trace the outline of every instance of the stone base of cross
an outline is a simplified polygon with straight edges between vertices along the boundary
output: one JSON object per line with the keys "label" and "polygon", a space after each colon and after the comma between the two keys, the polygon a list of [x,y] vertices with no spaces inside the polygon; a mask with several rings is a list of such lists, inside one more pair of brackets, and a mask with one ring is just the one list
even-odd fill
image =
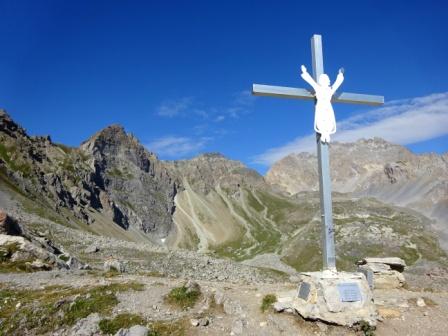
{"label": "stone base of cross", "polygon": [[299,315],[306,319],[325,321],[329,323],[350,327],[363,321],[374,327],[377,321],[377,312],[373,299],[373,295],[368,283],[362,273],[336,272],[329,274],[325,272],[317,272],[301,273],[299,277],[298,290],[279,291],[275,293],[279,301],[274,305],[274,309],[278,312],[284,311]]}
{"label": "stone base of cross", "polygon": [[[316,133],[320,194],[322,226],[323,266],[324,270],[336,271],[336,262],[332,208],[331,187],[329,156],[329,143],[321,141],[321,133]],[[316,101],[316,92],[308,89],[253,84],[252,94],[259,96],[268,96],[284,98],[288,98],[312,100],[319,104],[318,100]],[[380,105],[384,103],[384,97],[380,96],[351,93],[335,93],[330,96],[331,102],[376,105]],[[320,81],[320,77],[324,74],[322,46],[322,39],[320,35],[314,35],[311,39],[313,77],[315,84]],[[316,105],[316,114],[318,109]],[[330,105],[330,100],[327,104]]]}

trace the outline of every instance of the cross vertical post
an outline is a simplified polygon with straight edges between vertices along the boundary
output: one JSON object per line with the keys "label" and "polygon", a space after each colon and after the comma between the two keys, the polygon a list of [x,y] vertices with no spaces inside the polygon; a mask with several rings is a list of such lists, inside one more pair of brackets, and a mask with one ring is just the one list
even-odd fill
{"label": "cross vertical post", "polygon": [[[334,231],[332,209],[331,184],[329,158],[329,144],[320,142],[320,134],[316,133],[318,165],[321,214],[322,233],[323,263],[324,270],[336,270],[335,246],[334,239]],[[318,82],[319,76],[324,73],[322,45],[322,40],[320,35],[314,35],[311,39],[312,63],[314,81]]]}
{"label": "cross vertical post", "polygon": [[[323,252],[323,269],[326,270],[336,271],[335,245],[333,219],[329,155],[329,144],[321,142],[321,135],[316,132],[319,182],[321,209],[322,242]],[[253,84],[252,93],[257,96],[264,96],[310,100],[314,99],[316,104],[316,94],[313,90],[301,88]],[[339,103],[362,104],[377,106],[384,104],[384,98],[383,96],[344,92],[341,93],[335,92],[332,97],[332,103]],[[312,63],[314,81],[318,82],[319,76],[324,73],[322,45],[322,39],[321,35],[314,34],[311,39]]]}

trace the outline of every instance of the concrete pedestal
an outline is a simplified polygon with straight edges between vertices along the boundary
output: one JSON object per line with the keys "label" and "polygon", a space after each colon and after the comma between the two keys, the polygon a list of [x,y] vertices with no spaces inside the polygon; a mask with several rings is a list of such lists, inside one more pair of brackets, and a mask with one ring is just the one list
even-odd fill
{"label": "concrete pedestal", "polygon": [[371,325],[376,325],[377,317],[375,306],[373,302],[373,296],[366,279],[362,273],[354,273],[325,271],[319,272],[300,273],[298,289],[294,291],[290,291],[286,293],[278,293],[278,301],[273,307],[278,311],[287,311],[300,314],[304,319],[319,320],[351,327],[355,324],[365,321]]}

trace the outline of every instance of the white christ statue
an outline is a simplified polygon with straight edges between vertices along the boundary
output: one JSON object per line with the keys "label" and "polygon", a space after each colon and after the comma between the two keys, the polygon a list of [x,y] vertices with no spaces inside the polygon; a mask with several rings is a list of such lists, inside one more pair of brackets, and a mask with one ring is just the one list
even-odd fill
{"label": "white christ statue", "polygon": [[321,134],[321,142],[328,143],[330,140],[330,134],[334,134],[336,131],[336,124],[334,112],[331,101],[333,95],[342,83],[344,79],[343,70],[340,69],[336,79],[332,86],[330,86],[330,80],[327,74],[320,74],[317,84],[307,71],[306,67],[302,64],[301,68],[302,72],[301,76],[305,81],[311,85],[315,92],[315,96],[317,101],[315,107],[315,111],[314,130]]}

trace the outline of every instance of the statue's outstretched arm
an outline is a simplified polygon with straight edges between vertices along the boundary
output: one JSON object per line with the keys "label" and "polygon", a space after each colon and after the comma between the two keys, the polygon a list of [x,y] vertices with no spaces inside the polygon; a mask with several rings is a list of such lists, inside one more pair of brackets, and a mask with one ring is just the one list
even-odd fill
{"label": "statue's outstretched arm", "polygon": [[314,80],[309,74],[307,71],[306,67],[303,64],[301,67],[302,72],[301,76],[308,84],[312,86],[315,91],[317,90],[318,85]]}
{"label": "statue's outstretched arm", "polygon": [[333,94],[334,94],[343,82],[344,80],[343,70],[341,69],[340,69],[336,79],[333,85],[332,86],[332,90]]}

